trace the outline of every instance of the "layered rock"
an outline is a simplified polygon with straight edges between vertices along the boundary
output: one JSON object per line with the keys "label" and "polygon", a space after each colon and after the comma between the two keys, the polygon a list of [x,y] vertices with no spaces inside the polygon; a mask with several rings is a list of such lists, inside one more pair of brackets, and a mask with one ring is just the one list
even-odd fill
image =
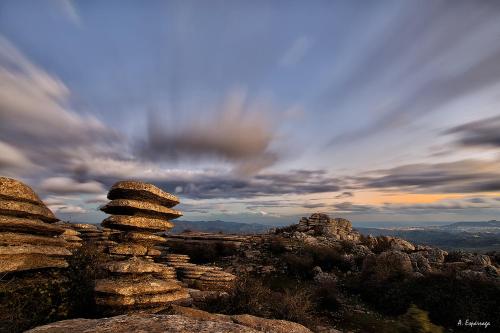
{"label": "layered rock", "polygon": [[64,239],[58,238],[66,229],[52,223],[57,221],[54,215],[30,187],[16,180],[0,176],[0,273],[7,273],[48,268],[63,268],[67,266],[66,258],[71,255],[70,246]]}
{"label": "layered rock", "polygon": [[232,288],[236,279],[236,276],[232,274],[219,270],[210,270],[201,275],[198,279],[199,283],[198,284],[200,290],[222,290],[226,289],[228,290]]}
{"label": "layered rock", "polygon": [[176,278],[176,270],[161,263],[154,263],[152,258],[160,256],[165,239],[156,233],[167,231],[174,225],[167,219],[181,216],[180,212],[172,209],[179,201],[176,197],[150,184],[127,181],[115,183],[109,192],[108,197],[111,201],[101,208],[104,212],[115,214],[105,219],[102,224],[106,232],[115,244],[111,244],[107,250],[112,257],[119,260],[106,263],[104,268],[110,273],[111,278],[96,281],[96,303],[109,313],[119,313],[137,311],[155,312],[163,309],[171,303],[189,299],[189,294]]}
{"label": "layered rock", "polygon": [[230,273],[222,271],[222,268],[215,266],[211,266],[197,265],[189,262],[190,259],[188,255],[180,254],[167,254],[161,257],[161,260],[170,266],[175,268],[179,279],[191,287],[198,288],[202,290],[221,291],[226,291],[233,287],[236,277],[236,276]]}
{"label": "layered rock", "polygon": [[82,333],[86,332],[105,333],[111,332],[132,333],[140,332],[161,333],[186,333],[190,332],[205,333],[257,333],[261,332],[274,333],[312,333],[309,329],[299,324],[283,320],[267,319],[249,315],[235,315],[231,316],[209,313],[204,311],[179,307],[174,307],[172,315],[137,314],[131,315],[123,315],[109,318],[95,319],[77,319],[65,320],[38,327],[27,331],[27,333],[54,333],[65,332]]}
{"label": "layered rock", "polygon": [[351,222],[342,218],[330,218],[327,214],[315,213],[308,218],[302,217],[297,226],[297,231],[302,232],[311,233],[340,240],[357,241],[360,237],[357,232],[353,231]]}

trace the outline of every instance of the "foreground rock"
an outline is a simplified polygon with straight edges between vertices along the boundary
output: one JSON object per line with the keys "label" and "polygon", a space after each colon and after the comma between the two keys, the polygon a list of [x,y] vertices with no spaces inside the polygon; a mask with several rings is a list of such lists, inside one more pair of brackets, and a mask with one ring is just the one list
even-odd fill
{"label": "foreground rock", "polygon": [[16,180],[0,176],[0,273],[8,273],[49,268],[63,268],[68,266],[65,258],[71,255],[70,244],[58,236],[64,233],[65,229],[52,223],[57,221],[54,215],[30,187]]}
{"label": "foreground rock", "polygon": [[86,333],[90,332],[101,333],[108,333],[112,332],[129,333],[145,332],[154,333],[190,333],[194,332],[201,333],[256,333],[260,332],[277,333],[311,333],[311,331],[299,324],[294,323],[281,320],[271,320],[248,315],[227,316],[212,314],[202,311],[190,309],[183,310],[178,309],[175,311],[183,314],[167,315],[139,314],[129,315],[123,315],[109,318],[95,319],[74,319],[57,322],[31,329],[26,333],[61,333],[65,332],[80,333]]}
{"label": "foreground rock", "polygon": [[95,286],[96,302],[102,308],[105,313],[112,314],[126,313],[138,311],[158,312],[173,302],[187,302],[190,298],[189,293],[176,278],[175,268],[153,262],[153,258],[159,256],[164,249],[161,245],[165,243],[165,238],[154,233],[169,230],[174,225],[166,218],[174,218],[182,214],[170,208],[180,201],[175,197],[150,184],[129,181],[116,183],[111,189],[107,197],[113,201],[100,208],[105,212],[116,214],[103,221],[103,225],[114,243],[109,245],[107,251],[110,256],[120,260],[110,262],[104,265],[104,269],[108,271],[111,276],[106,279],[97,281]]}

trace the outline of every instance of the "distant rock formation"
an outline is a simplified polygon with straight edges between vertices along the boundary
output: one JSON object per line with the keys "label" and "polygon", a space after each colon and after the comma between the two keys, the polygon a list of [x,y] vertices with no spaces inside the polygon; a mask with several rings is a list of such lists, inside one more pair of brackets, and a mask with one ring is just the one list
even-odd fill
{"label": "distant rock formation", "polygon": [[110,278],[95,281],[96,303],[109,313],[122,313],[137,310],[144,310],[154,312],[164,309],[169,303],[189,299],[189,293],[176,278],[173,269],[162,264],[153,262],[153,258],[159,256],[163,248],[158,246],[166,242],[162,236],[155,234],[169,229],[174,225],[168,220],[178,218],[182,213],[171,208],[179,203],[179,199],[150,184],[130,181],[123,181],[115,184],[109,192],[108,197],[111,201],[100,209],[105,212],[113,215],[102,221],[102,226],[111,229],[112,239],[117,243],[108,247],[109,255],[116,260],[106,264],[104,268],[111,274]]}
{"label": "distant rock formation", "polygon": [[0,177],[0,273],[5,273],[48,268],[64,268],[68,266],[66,258],[71,255],[70,246],[64,239],[56,237],[64,233],[65,229],[60,226],[53,224],[57,219],[47,206],[43,203],[32,189],[19,181],[5,177]]}
{"label": "distant rock formation", "polygon": [[297,226],[297,231],[307,233],[313,233],[317,235],[334,238],[340,240],[347,240],[351,241],[358,240],[360,236],[357,232],[353,231],[351,222],[342,218],[330,218],[327,214],[319,213],[314,213],[308,218],[302,217]]}

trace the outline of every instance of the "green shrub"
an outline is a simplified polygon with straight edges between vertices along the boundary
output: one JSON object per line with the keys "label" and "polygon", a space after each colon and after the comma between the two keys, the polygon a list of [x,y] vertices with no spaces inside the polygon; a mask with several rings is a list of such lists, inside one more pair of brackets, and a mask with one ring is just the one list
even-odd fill
{"label": "green shrub", "polygon": [[402,323],[406,326],[406,333],[443,333],[443,328],[432,323],[429,318],[428,313],[420,309],[412,303],[405,315],[404,314],[401,318]]}
{"label": "green shrub", "polygon": [[24,272],[9,276],[4,276],[0,283],[0,332],[21,332],[30,328],[53,321],[66,318],[70,310],[71,305],[69,303],[71,300],[70,283],[67,277],[59,269],[50,269],[43,272]]}
{"label": "green shrub", "polygon": [[215,312],[227,314],[249,314],[261,317],[267,318],[288,320],[301,323],[311,327],[315,325],[313,321],[314,317],[314,305],[311,294],[307,290],[295,289],[287,289],[279,291],[272,290],[259,279],[251,278],[247,278],[239,280],[228,298],[224,300],[210,300],[200,306],[205,310],[211,312]]}

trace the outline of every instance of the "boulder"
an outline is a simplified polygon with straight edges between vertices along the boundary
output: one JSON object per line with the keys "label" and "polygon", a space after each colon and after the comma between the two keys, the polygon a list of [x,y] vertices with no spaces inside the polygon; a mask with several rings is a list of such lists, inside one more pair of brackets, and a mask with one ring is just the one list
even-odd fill
{"label": "boulder", "polygon": [[414,271],[423,274],[431,273],[432,269],[427,258],[425,257],[420,253],[412,253],[408,256],[410,256],[411,263]]}
{"label": "boulder", "polygon": [[474,255],[472,262],[475,266],[481,267],[485,267],[491,265],[491,260],[489,256],[480,254]]}
{"label": "boulder", "polygon": [[405,253],[398,251],[387,251],[382,253],[377,256],[375,262],[374,271],[375,277],[379,280],[385,280],[393,277],[409,275],[412,271],[412,264],[409,255]]}
{"label": "boulder", "polygon": [[420,252],[428,259],[429,263],[434,264],[443,264],[448,253],[445,251],[438,248],[432,248],[431,250],[425,251]]}

